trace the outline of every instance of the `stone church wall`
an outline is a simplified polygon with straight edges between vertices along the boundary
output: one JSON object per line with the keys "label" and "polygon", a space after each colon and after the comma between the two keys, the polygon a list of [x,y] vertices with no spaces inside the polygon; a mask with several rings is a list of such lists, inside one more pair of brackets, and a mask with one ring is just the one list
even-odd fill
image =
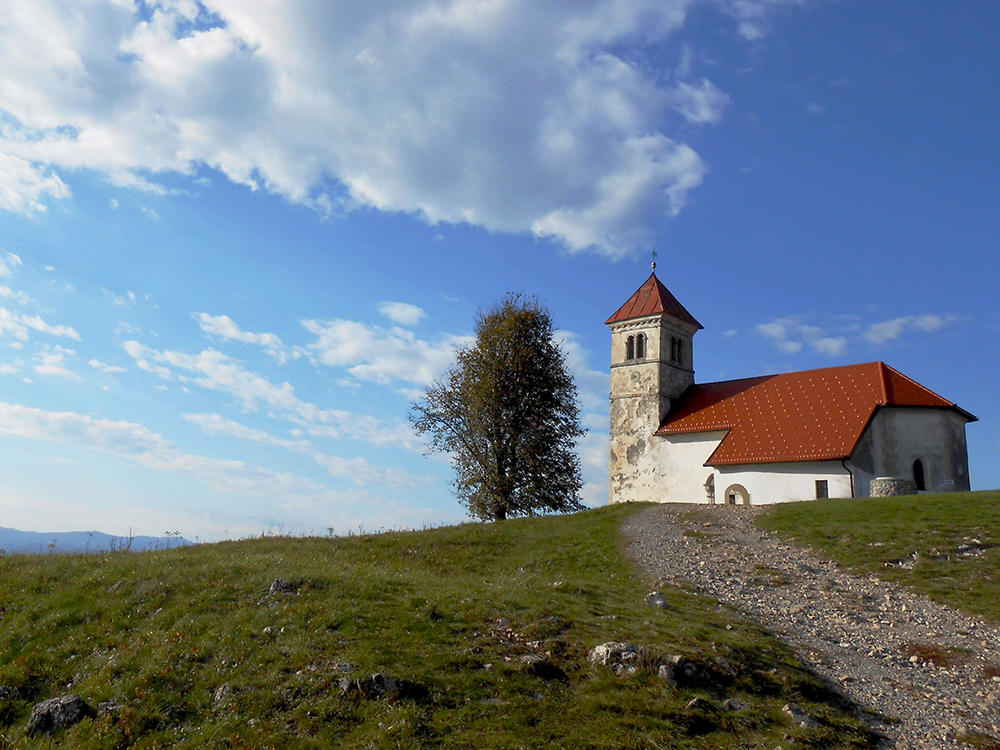
{"label": "stone church wall", "polygon": [[879,476],[913,479],[913,463],[919,459],[923,467],[926,492],[945,492],[968,491],[970,487],[965,429],[966,419],[954,410],[913,407],[882,407],[876,414],[852,455],[851,464],[857,467],[858,479],[866,477],[868,481],[856,481],[857,496],[867,496],[869,480]]}

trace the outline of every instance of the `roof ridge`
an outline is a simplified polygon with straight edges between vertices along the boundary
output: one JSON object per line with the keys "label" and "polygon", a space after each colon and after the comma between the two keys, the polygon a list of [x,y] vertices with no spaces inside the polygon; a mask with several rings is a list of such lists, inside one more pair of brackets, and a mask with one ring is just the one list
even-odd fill
{"label": "roof ridge", "polygon": [[878,371],[881,389],[882,401],[883,404],[889,404],[889,391],[886,370],[886,365],[882,360],[877,361]]}
{"label": "roof ridge", "polygon": [[940,399],[953,407],[958,405],[942,396],[892,367],[881,361],[882,366],[896,376],[904,380],[923,391],[930,394],[935,397]]}

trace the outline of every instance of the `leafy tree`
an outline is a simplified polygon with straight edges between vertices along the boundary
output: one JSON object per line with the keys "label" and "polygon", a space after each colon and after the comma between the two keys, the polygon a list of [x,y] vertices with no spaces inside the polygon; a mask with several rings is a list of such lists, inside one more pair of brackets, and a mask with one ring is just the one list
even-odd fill
{"label": "leafy tree", "polygon": [[412,410],[410,419],[418,433],[430,435],[429,452],[445,452],[451,455],[458,498],[474,516],[484,520],[501,520],[511,516],[580,509],[580,462],[574,450],[576,439],[585,433],[580,425],[575,386],[566,366],[565,356],[553,338],[551,315],[535,298],[526,299],[518,294],[509,294],[493,307],[477,314],[474,345],[456,351],[456,363],[443,379],[434,383]]}

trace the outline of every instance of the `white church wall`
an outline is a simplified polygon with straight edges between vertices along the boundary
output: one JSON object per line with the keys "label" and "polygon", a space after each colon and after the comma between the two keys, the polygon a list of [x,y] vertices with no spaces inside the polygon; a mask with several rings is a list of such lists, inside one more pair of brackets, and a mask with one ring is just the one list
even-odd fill
{"label": "white church wall", "polygon": [[851,475],[838,460],[818,462],[803,462],[716,467],[716,496],[718,504],[726,502],[726,489],[734,485],[742,486],[748,492],[751,506],[816,499],[816,480],[826,480],[829,497],[851,497]]}
{"label": "white church wall", "polygon": [[709,502],[705,489],[705,482],[713,472],[713,468],[704,465],[728,431],[709,432],[655,437],[655,470],[658,474],[653,493],[648,499],[657,502],[703,503]]}

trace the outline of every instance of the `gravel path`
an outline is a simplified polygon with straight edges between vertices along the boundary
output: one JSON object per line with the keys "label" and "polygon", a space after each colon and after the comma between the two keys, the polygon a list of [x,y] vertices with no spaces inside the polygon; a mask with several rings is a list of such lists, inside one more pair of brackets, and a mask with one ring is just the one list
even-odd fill
{"label": "gravel path", "polygon": [[[631,516],[623,528],[631,556],[650,577],[693,585],[696,590],[740,609],[788,644],[819,674],[835,683],[858,704],[894,722],[867,717],[873,729],[889,738],[882,746],[900,749],[970,748],[955,737],[969,730],[1000,738],[1000,675],[1000,640],[1000,629],[954,611],[896,585],[847,573],[837,566],[760,529],[754,522],[758,507],[663,504]],[[952,662],[946,666],[914,655],[912,645],[937,647]]]}

